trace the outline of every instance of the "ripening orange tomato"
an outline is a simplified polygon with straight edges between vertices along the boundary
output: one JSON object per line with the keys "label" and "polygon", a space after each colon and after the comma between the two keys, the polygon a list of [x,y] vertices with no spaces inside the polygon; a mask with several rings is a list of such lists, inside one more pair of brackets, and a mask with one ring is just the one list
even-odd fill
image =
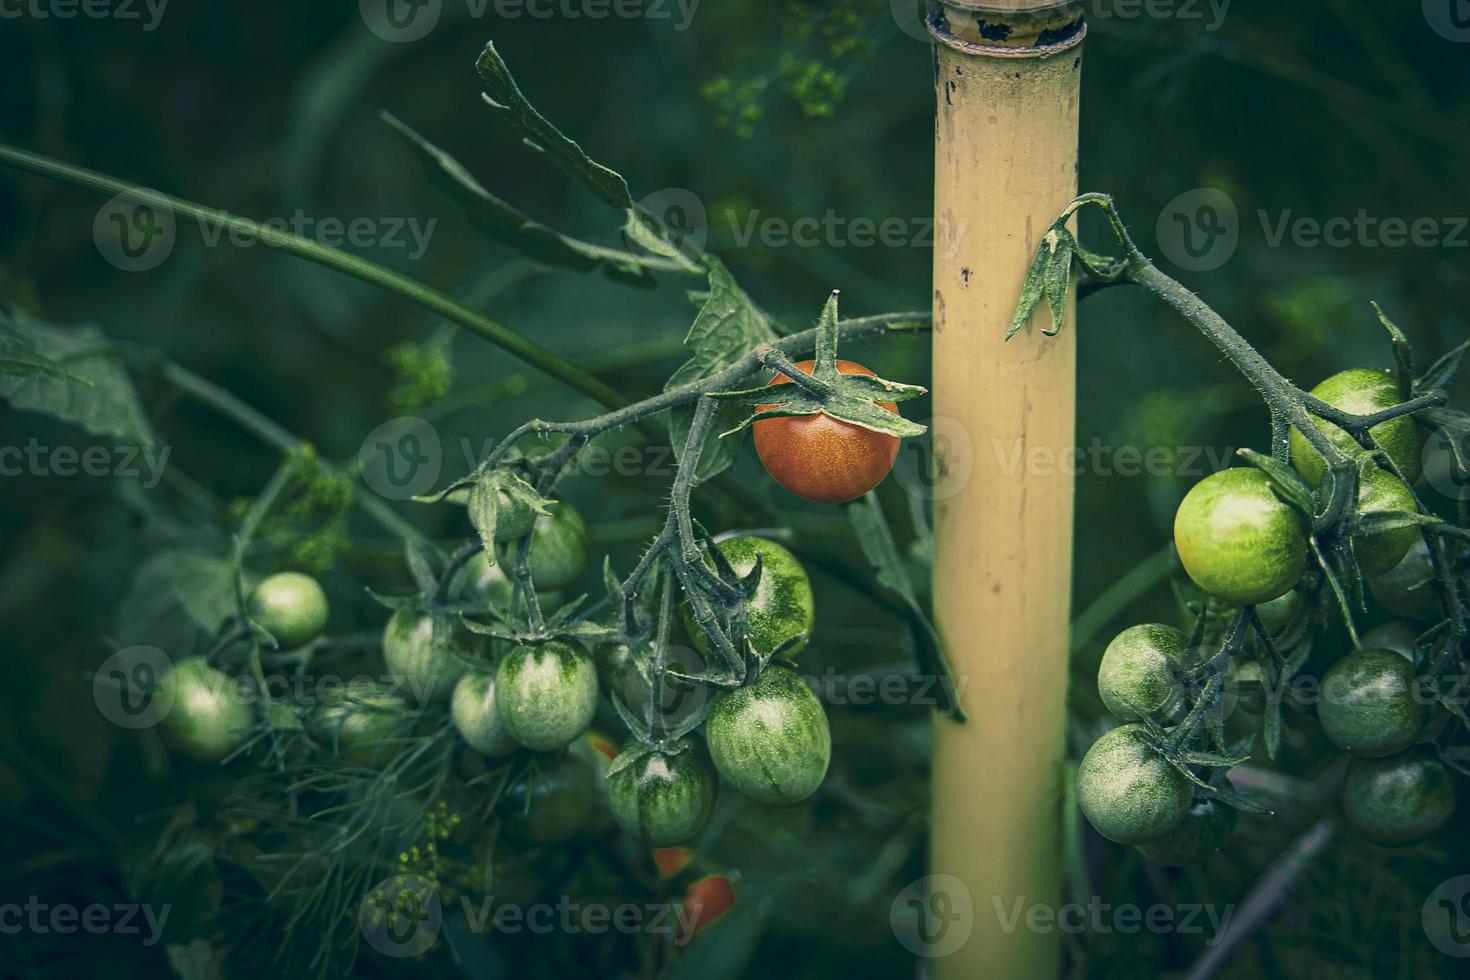
{"label": "ripening orange tomato", "polygon": [[[765,419],[753,423],[756,450],[769,473],[784,488],[806,499],[826,503],[846,502],[861,496],[881,482],[894,466],[901,440],[893,435],[874,431],[820,413],[808,416]],[[836,366],[840,374],[874,376],[874,372],[856,363],[839,359]],[[807,359],[794,366],[810,375],[815,362]],[[770,387],[793,383],[781,373],[769,382]],[[876,402],[880,407],[899,415],[896,403]],[[776,407],[778,403],[757,406],[757,412]]]}

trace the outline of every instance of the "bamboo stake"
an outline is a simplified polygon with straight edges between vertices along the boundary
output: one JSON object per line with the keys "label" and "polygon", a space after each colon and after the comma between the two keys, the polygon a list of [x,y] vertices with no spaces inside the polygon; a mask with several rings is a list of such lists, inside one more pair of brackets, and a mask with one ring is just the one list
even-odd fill
{"label": "bamboo stake", "polygon": [[[972,934],[959,949],[934,961],[933,975],[944,980],[992,977],[1020,980],[1055,977],[1059,968],[1057,914],[1061,891],[1063,771],[1071,573],[1076,331],[1043,338],[1039,317],[1009,343],[1002,343],[1039,237],[1076,194],[1083,3],[1074,0],[940,0],[930,13],[936,71],[936,220],[933,339],[936,485],[935,603],[938,626],[957,675],[969,723],[935,722],[932,870],[961,879],[973,910]],[[1038,906],[1052,916],[1051,923],[1027,917]]]}

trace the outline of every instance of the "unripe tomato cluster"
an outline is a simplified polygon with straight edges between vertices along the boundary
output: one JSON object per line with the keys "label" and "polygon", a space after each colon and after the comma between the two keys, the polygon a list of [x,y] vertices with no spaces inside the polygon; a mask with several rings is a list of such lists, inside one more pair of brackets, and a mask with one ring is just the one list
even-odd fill
{"label": "unripe tomato cluster", "polygon": [[[1445,826],[1454,811],[1455,793],[1451,770],[1420,742],[1436,710],[1420,689],[1417,635],[1442,613],[1434,590],[1426,585],[1434,574],[1424,536],[1413,526],[1371,533],[1355,523],[1349,546],[1370,594],[1391,614],[1424,624],[1390,622],[1368,634],[1323,673],[1316,713],[1325,740],[1350,757],[1341,788],[1341,808],[1350,826],[1367,840],[1392,847],[1422,840]],[[1137,846],[1146,857],[1166,865],[1200,862],[1226,839],[1236,823],[1236,812],[1206,791],[1198,790],[1182,769],[1188,762],[1166,757],[1167,747],[1142,721],[1165,733],[1192,708],[1185,678],[1203,658],[1189,655],[1189,638],[1170,625],[1150,624],[1125,629],[1106,649],[1097,675],[1098,692],[1106,708],[1122,725],[1103,735],[1087,752],[1077,771],[1078,801],[1093,826],[1109,840]],[[1283,639],[1289,625],[1309,615],[1301,590],[1311,557],[1311,518],[1286,502],[1263,470],[1243,467],[1218,472],[1197,484],[1181,502],[1174,524],[1175,545],[1184,570],[1204,594],[1229,607],[1252,607],[1268,635]],[[1369,430],[1392,473],[1344,430],[1323,422],[1327,438],[1360,469],[1357,515],[1419,513],[1411,484],[1420,474],[1424,437],[1413,418],[1403,416]],[[1311,393],[1329,405],[1356,414],[1376,413],[1401,403],[1397,386],[1388,373],[1354,369],[1327,379]],[[1301,433],[1291,431],[1291,462],[1307,486],[1323,482],[1327,463]],[[1228,663],[1229,686],[1240,685],[1239,701],[1251,715],[1263,709],[1264,701],[1246,692],[1264,681],[1259,662]]]}

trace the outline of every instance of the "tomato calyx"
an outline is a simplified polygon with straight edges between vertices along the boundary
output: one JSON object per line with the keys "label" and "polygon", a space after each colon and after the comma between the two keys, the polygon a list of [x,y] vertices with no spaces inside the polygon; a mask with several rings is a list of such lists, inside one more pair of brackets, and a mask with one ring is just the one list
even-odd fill
{"label": "tomato calyx", "polygon": [[884,404],[910,400],[928,393],[924,387],[889,381],[873,375],[840,373],[837,360],[837,291],[832,292],[817,325],[816,355],[810,373],[800,370],[781,350],[769,345],[757,352],[763,365],[779,373],[775,381],[785,380],[779,403],[770,403],[773,396],[770,383],[756,388],[711,393],[710,397],[752,406],[753,414],[721,436],[733,435],[764,419],[824,415],[868,430],[902,438],[922,435],[927,427],[903,418]]}

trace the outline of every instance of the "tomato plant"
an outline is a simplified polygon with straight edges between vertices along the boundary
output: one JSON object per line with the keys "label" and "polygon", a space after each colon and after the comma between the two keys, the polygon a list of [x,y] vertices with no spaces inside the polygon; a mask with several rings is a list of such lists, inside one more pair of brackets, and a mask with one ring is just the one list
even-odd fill
{"label": "tomato plant", "polygon": [[[1024,199],[985,229],[939,213],[932,248],[777,251],[764,213],[818,199],[834,213],[909,214],[928,150],[887,136],[929,129],[861,70],[883,41],[908,18],[840,2],[783,5],[777,22],[730,3],[709,14],[710,36],[615,59],[654,109],[638,114],[581,97],[530,103],[570,56],[596,91],[606,53],[568,28],[520,80],[494,44],[475,63],[483,99],[463,98],[446,69],[411,78],[414,61],[451,51],[479,21],[400,3],[319,38],[310,72],[251,50],[257,112],[216,113],[220,46],[260,31],[168,31],[149,38],[148,55],[191,37],[189,75],[163,77],[106,47],[58,42],[42,18],[6,34],[13,130],[108,158],[95,126],[159,137],[128,165],[209,158],[218,126],[138,124],[126,85],[189,95],[149,105],[231,125],[218,169],[240,200],[352,213],[350,251],[275,220],[257,222],[0,144],[0,163],[104,192],[107,203],[1,187],[0,354],[0,474],[12,496],[1,559],[12,699],[0,729],[0,812],[16,818],[3,854],[25,893],[90,905],[98,882],[136,906],[189,908],[134,964],[124,932],[107,935],[105,963],[82,962],[83,938],[21,930],[15,971],[296,977],[470,972],[504,976],[1013,975],[1431,976],[1451,962],[1371,960],[1361,948],[1418,938],[1426,895],[1467,855],[1452,820],[1470,727],[1456,684],[1470,650],[1470,424],[1452,389],[1466,352],[1453,252],[1311,253],[1309,282],[1247,235],[1198,293],[1136,247],[1111,197],[1083,195],[1047,228]],[[1223,28],[1224,71],[1312,65],[1307,92],[1346,93],[1362,148],[1311,127],[1306,143],[1327,141],[1356,172],[1414,174],[1416,133],[1453,150],[1462,103],[1450,59],[1425,88],[1423,26],[1390,98],[1360,96],[1396,58],[1388,13],[1338,4],[1321,14],[1374,43],[1343,85],[1290,33]],[[1150,244],[1182,269],[1246,201],[1291,200],[1221,152],[1206,187],[1164,208]],[[1238,907],[1220,942],[1177,928],[1166,942],[1077,922],[1055,908],[1059,870],[1068,895],[1149,908]],[[400,256],[355,234],[387,200],[411,215],[449,213],[422,255]],[[1377,349],[1357,340],[1349,301],[1379,284],[1417,320]],[[1090,465],[1073,487],[1056,476],[1080,441],[1150,452],[1149,479]],[[1183,147],[1220,118],[1260,119],[1254,84],[1213,86],[1218,113],[1175,113]],[[977,49],[1019,83],[1024,60],[1077,67],[987,21]],[[691,138],[688,111],[711,102],[737,137],[780,126],[781,152]],[[298,275],[289,263],[198,261],[204,245],[250,241],[346,275]],[[67,465],[112,450],[160,463],[143,484]],[[1076,293],[1100,324],[1083,359],[1057,344]],[[828,119],[847,87],[875,99],[876,131]],[[1034,972],[974,962],[1035,943],[1066,939]],[[636,182],[589,156],[593,148],[664,155]],[[1177,314],[1220,355],[1191,359],[1161,335]],[[1012,347],[981,318],[1023,283]],[[57,327],[43,312],[91,302],[107,323]],[[1081,246],[1082,211],[1105,218],[1113,255]],[[965,108],[959,72],[937,74],[941,118]],[[944,853],[965,832],[1005,882]],[[1218,295],[1252,318],[1250,344],[1201,298]],[[1163,301],[1159,311],[1089,297],[1125,285]],[[935,398],[846,358],[941,382]],[[562,112],[593,121],[586,150],[552,122]],[[1074,169],[1006,150],[1005,160],[1070,181]],[[1037,246],[1030,270],[1000,259],[997,240]],[[1153,465],[1160,448],[1250,448]],[[941,0],[921,39],[974,12]],[[697,88],[652,77],[683,65],[715,73]],[[712,251],[749,218],[761,232],[721,259]],[[1332,362],[1362,365],[1306,390],[1294,383]],[[401,45],[405,21],[434,21],[435,42]],[[1063,617],[1068,551],[1076,557],[1077,618]],[[687,100],[672,130],[656,119],[663,91]],[[673,931],[617,917],[679,908]],[[1165,58],[1149,77],[1187,94],[1169,75],[1200,58]],[[288,149],[245,142],[264,118]],[[967,737],[995,766],[955,764]],[[954,337],[975,338],[966,364],[945,360]],[[1011,188],[1005,173],[985,173],[966,188]],[[113,67],[121,88],[81,83]],[[501,17],[501,50],[525,27]],[[966,624],[958,610],[1014,609]],[[1056,113],[1026,114],[1028,140]],[[1455,201],[1405,196],[1442,215]],[[997,128],[986,146],[1025,150]],[[1057,589],[1025,585],[1051,565]]]}

